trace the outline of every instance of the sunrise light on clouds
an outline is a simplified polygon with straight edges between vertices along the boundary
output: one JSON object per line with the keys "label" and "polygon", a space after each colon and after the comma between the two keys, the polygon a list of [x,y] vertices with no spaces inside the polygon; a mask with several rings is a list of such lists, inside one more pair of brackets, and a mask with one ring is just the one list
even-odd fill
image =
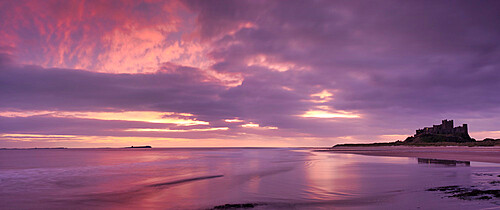
{"label": "sunrise light on clouds", "polygon": [[500,149],[500,0],[111,0],[0,0],[0,209],[305,209],[499,209]]}
{"label": "sunrise light on clouds", "polygon": [[[497,6],[471,6],[464,2],[453,4],[424,4],[418,1],[406,2],[396,12],[389,3],[362,5],[352,2],[320,1],[224,1],[220,2],[151,0],[145,1],[61,1],[57,0],[39,1],[0,1],[0,131],[0,147],[24,147],[70,145],[74,147],[125,146],[135,142],[153,143],[158,146],[209,146],[226,145],[249,146],[327,146],[350,139],[359,142],[410,135],[418,128],[446,118],[469,123],[471,133],[480,137],[497,137],[500,123],[498,93],[500,76],[498,69],[500,52],[497,48],[500,32]],[[448,13],[450,9],[461,13]]]}

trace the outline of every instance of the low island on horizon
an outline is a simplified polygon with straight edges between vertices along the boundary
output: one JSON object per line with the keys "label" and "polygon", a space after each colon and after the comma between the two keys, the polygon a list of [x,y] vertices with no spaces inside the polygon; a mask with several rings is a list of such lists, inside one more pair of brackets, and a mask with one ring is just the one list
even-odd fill
{"label": "low island on horizon", "polygon": [[125,147],[128,148],[135,148],[133,149],[142,148],[152,148],[152,146],[147,145],[145,146],[135,146]]}

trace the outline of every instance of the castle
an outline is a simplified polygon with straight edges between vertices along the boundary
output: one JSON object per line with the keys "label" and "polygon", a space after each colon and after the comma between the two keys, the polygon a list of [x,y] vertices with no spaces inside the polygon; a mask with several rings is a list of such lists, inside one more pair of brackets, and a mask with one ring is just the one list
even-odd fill
{"label": "castle", "polygon": [[452,136],[456,136],[468,139],[470,139],[470,137],[468,133],[468,129],[467,124],[463,124],[462,126],[454,127],[453,122],[453,120],[448,120],[444,119],[446,120],[442,120],[442,124],[438,125],[434,125],[431,127],[425,127],[421,129],[416,130],[416,135],[415,133],[414,137],[421,136],[427,134],[436,135],[434,134]]}

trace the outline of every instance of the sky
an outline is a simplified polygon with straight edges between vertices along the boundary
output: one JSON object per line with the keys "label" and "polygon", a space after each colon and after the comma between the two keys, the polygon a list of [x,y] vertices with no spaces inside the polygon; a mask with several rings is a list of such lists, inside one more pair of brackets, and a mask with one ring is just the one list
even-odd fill
{"label": "sky", "polygon": [[151,145],[155,147],[330,146],[339,143],[379,142],[401,140],[414,134],[416,129],[440,123],[444,119],[454,119],[455,125],[468,124],[471,138],[500,138],[500,1],[471,1],[396,1],[247,0],[229,1],[87,0],[0,0],[0,147],[118,147],[134,145]]}

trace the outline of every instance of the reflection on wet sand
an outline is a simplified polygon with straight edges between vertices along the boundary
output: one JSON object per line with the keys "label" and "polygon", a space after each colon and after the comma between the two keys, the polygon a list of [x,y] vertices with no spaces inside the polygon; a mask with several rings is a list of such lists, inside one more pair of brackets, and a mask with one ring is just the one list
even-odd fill
{"label": "reflection on wet sand", "polygon": [[434,164],[450,166],[470,166],[470,161],[462,161],[452,160],[434,159],[422,158],[418,158],[418,164]]}
{"label": "reflection on wet sand", "polygon": [[[498,177],[498,168],[494,163],[485,167],[478,163],[473,166],[467,161],[452,161],[420,158],[417,162],[412,158],[371,156],[322,152],[306,149],[283,148],[269,149],[243,149],[239,148],[215,149],[154,149],[147,151],[120,149],[70,149],[59,151],[7,151],[11,157],[8,164],[0,158],[0,201],[5,209],[96,209],[215,209],[236,207],[243,208],[252,206],[257,209],[327,209],[338,208],[391,209],[424,208],[431,209],[447,208],[476,209],[480,207],[493,207],[491,203],[468,203],[464,200],[443,200],[441,195],[425,190],[442,186],[464,186],[477,185],[475,174],[489,174],[485,181],[497,183],[492,179]],[[425,164],[463,165],[471,167],[421,167]],[[48,162],[44,160],[59,160],[59,162]]]}

